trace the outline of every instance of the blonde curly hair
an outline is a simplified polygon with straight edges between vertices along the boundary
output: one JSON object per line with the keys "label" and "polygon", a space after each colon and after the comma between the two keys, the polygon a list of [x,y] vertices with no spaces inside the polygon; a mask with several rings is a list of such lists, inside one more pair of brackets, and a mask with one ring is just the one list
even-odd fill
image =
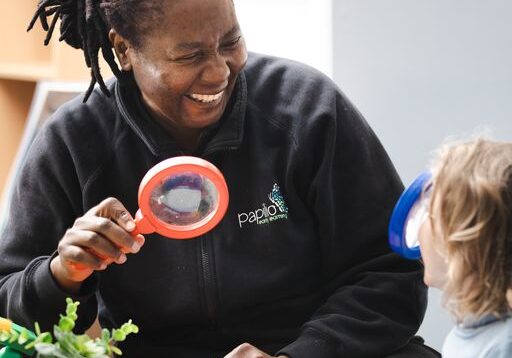
{"label": "blonde curly hair", "polygon": [[433,184],[430,212],[433,217],[435,245],[447,262],[448,267],[447,278],[444,288],[444,303],[459,321],[468,315],[480,317],[486,314],[502,315],[510,309],[507,298],[512,282],[512,146],[511,142],[498,142],[479,138],[442,146],[432,166]]}

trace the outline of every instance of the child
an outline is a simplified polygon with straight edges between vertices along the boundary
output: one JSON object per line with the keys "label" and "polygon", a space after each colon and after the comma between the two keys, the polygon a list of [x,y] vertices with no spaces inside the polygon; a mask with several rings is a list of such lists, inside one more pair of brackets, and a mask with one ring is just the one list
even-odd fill
{"label": "child", "polygon": [[[425,268],[424,281],[428,286],[443,289],[445,305],[457,321],[457,325],[449,334],[444,343],[442,356],[447,358],[512,357],[512,318],[510,320],[512,297],[512,143],[491,141],[480,138],[442,147],[432,167],[431,176],[422,182],[419,198],[407,210],[406,229],[401,238],[406,252],[414,254],[414,241],[416,234],[411,234],[411,224],[415,222],[417,237]],[[393,214],[392,224],[403,202],[404,192]],[[390,223],[390,243],[393,231]],[[416,186],[422,181],[415,180]],[[422,214],[421,206],[426,208]]]}

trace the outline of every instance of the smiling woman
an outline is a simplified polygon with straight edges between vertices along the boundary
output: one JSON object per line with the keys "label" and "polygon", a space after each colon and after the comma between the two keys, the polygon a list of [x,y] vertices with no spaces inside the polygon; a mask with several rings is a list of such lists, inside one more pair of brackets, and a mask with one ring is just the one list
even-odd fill
{"label": "smiling woman", "polygon": [[[0,244],[0,315],[29,326],[36,321],[49,330],[65,296],[80,301],[82,315],[76,323],[78,330],[86,329],[97,315],[102,326],[110,329],[132,317],[141,332],[120,344],[125,357],[260,357],[327,358],[338,356],[390,357],[407,344],[419,325],[426,305],[419,263],[402,260],[389,252],[386,237],[387,217],[403,187],[381,144],[360,114],[327,76],[307,66],[290,60],[248,52],[232,0],[42,0],[32,24],[39,18],[50,36],[59,18],[61,35],[70,45],[82,49],[93,74],[91,84],[84,104],[79,97],[63,105],[41,129],[24,162]],[[148,170],[164,160],[187,154],[207,159],[221,171],[228,186],[230,202],[225,216],[216,227],[192,240],[168,240],[157,234],[133,235],[139,183]],[[103,84],[97,61],[100,49],[117,77]],[[197,208],[198,193],[193,182],[173,194],[195,194],[178,209]],[[167,198],[159,196],[161,205],[166,205]]]}
{"label": "smiling woman", "polygon": [[[224,112],[231,96],[238,75],[247,61],[247,52],[231,1],[211,1],[195,0],[186,2],[181,1],[171,2],[162,11],[161,22],[141,38],[142,45],[136,46],[113,29],[109,34],[123,71],[132,72],[144,102],[153,117],[184,147],[193,150],[197,145],[201,129],[218,121]],[[190,8],[197,8],[198,11],[191,12]]]}

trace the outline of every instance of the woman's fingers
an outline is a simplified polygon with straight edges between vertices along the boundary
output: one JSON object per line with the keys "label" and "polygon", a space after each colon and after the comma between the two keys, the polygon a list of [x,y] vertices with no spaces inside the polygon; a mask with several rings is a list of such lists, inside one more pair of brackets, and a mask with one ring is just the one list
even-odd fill
{"label": "woman's fingers", "polygon": [[86,224],[89,220],[85,218],[85,222],[79,223],[66,232],[67,240],[61,244],[77,246],[85,249],[92,254],[95,255],[104,261],[109,260],[111,262],[124,263],[126,260],[126,256],[119,247],[107,237],[95,231],[91,231]]}
{"label": "woman's fingers", "polygon": [[85,216],[91,215],[110,219],[116,223],[126,231],[130,232],[135,229],[135,223],[133,218],[128,211],[124,206],[118,199],[110,197],[110,198],[105,199],[99,204],[88,211]]}
{"label": "woman's fingers", "polygon": [[110,241],[115,247],[126,253],[127,252],[135,253],[139,251],[141,246],[139,242],[126,231],[113,221],[107,218],[92,216],[85,216],[76,220],[73,228],[78,230],[91,232],[90,236],[83,237],[94,246],[98,243],[100,239],[98,236],[103,237]]}
{"label": "woman's fingers", "polygon": [[142,245],[141,240],[136,240],[128,233],[135,229],[135,223],[128,211],[120,201],[114,198],[107,198],[87,212],[82,219],[89,218],[94,218],[98,220],[93,223],[89,222],[86,227],[91,227],[93,231],[97,232],[108,238],[125,253],[137,253]]}
{"label": "woman's fingers", "polygon": [[86,249],[81,247],[71,245],[67,245],[61,248],[62,252],[59,252],[59,254],[66,264],[70,264],[73,268],[86,269],[93,270],[93,271],[106,269],[107,265],[104,261],[96,255],[93,254]]}
{"label": "woman's fingers", "polygon": [[58,249],[61,265],[65,266],[65,270],[60,270],[59,265],[55,264],[56,271],[65,271],[67,278],[83,280],[96,270],[103,270],[113,262],[121,264],[127,260],[126,253],[137,253],[144,243],[144,238],[141,234],[133,236],[129,233],[135,229],[135,224],[132,217],[121,202],[114,198],[108,198],[89,210],[85,215],[77,219],[72,228],[68,229],[59,243]]}

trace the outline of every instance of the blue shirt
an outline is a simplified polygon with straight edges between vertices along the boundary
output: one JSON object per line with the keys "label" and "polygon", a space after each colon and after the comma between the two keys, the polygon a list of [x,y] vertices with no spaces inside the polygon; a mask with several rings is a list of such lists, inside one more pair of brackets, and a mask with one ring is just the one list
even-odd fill
{"label": "blue shirt", "polygon": [[443,347],[443,358],[507,358],[512,357],[512,320],[509,316],[505,319],[499,319],[493,316],[487,316],[470,325],[460,325],[452,329],[445,341]]}

